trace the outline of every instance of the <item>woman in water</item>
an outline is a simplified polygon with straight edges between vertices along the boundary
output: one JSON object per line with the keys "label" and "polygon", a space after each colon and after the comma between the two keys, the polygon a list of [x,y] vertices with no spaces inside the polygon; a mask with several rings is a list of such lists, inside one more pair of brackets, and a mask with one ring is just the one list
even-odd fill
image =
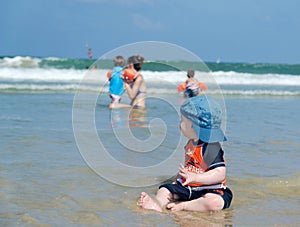
{"label": "woman in water", "polygon": [[128,95],[131,100],[131,105],[135,108],[145,108],[146,106],[145,102],[146,98],[146,84],[144,79],[142,75],[139,71],[141,70],[144,60],[144,58],[140,55],[136,55],[128,58],[128,76],[125,71],[124,74],[124,78],[125,82],[124,85]]}

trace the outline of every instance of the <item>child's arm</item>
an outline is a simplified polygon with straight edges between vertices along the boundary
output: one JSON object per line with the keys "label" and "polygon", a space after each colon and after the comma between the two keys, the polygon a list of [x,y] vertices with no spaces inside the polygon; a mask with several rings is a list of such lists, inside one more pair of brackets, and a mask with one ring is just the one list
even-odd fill
{"label": "child's arm", "polygon": [[206,172],[197,174],[198,173],[189,172],[181,163],[179,170],[179,175],[187,180],[183,183],[184,186],[190,183],[199,183],[207,185],[216,184],[221,182],[225,179],[226,173],[226,167],[224,166],[218,167],[214,169],[210,170]]}

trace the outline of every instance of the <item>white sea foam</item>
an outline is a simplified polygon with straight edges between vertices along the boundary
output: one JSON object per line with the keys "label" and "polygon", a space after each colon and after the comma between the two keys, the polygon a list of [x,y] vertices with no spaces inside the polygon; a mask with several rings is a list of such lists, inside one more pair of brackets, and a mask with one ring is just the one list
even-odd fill
{"label": "white sea foam", "polygon": [[240,73],[231,71],[229,72],[217,71],[219,72],[212,72],[210,73],[214,78],[218,84],[229,85],[275,85],[296,86],[300,86],[300,76],[293,75],[271,74],[260,74]]}
{"label": "white sea foam", "polygon": [[[0,90],[35,90],[39,91],[44,90],[56,90],[60,91],[69,90],[75,91],[76,89],[85,90],[96,90],[100,87],[107,86],[108,82],[106,76],[107,70],[101,69],[90,70],[80,69],[61,69],[53,68],[27,67],[0,67]],[[217,72],[200,72],[196,71],[196,76],[199,80],[207,84],[209,88],[209,92],[215,92],[218,86],[222,87],[223,94],[234,95],[299,95],[300,87],[300,76],[294,75],[270,74],[257,74],[219,71]],[[177,93],[176,87],[186,80],[186,72],[170,71],[167,72],[141,71],[147,83],[147,92],[152,93]],[[5,64],[14,65],[26,60],[25,56],[21,60],[17,57],[14,58],[2,59],[1,64]],[[38,59],[29,58],[32,65],[38,64]],[[85,83],[92,83],[91,87]]]}
{"label": "white sea foam", "polygon": [[0,67],[2,68],[6,67],[19,68],[23,67],[26,68],[34,68],[38,67],[40,62],[41,62],[41,59],[37,58],[33,58],[28,56],[25,57],[17,56],[12,58],[8,57],[4,57],[3,59],[0,59]]}
{"label": "white sea foam", "polygon": [[[106,76],[107,70],[87,70],[65,69],[59,69],[51,68],[47,69],[41,68],[5,68],[0,68],[0,80],[15,81],[46,81],[50,82],[61,81],[80,81],[86,77],[90,77],[90,74],[94,74],[100,82],[106,81]],[[231,72],[225,72],[220,71],[216,72],[205,73],[201,72],[196,72],[196,77],[201,81],[213,80],[220,85],[275,85],[296,86],[300,86],[300,76],[291,75],[269,74],[255,74]],[[144,71],[143,74],[146,81],[150,83],[162,84],[169,83],[173,83],[178,84],[184,82],[186,78],[185,72],[178,72],[174,71],[164,72],[160,72]]]}
{"label": "white sea foam", "polygon": [[0,80],[11,81],[17,82],[18,81],[33,81],[56,82],[66,81],[65,82],[81,81],[84,75],[85,71],[85,70],[63,69],[58,69],[52,68],[48,69],[38,68],[21,68],[23,69],[17,68],[0,68]]}

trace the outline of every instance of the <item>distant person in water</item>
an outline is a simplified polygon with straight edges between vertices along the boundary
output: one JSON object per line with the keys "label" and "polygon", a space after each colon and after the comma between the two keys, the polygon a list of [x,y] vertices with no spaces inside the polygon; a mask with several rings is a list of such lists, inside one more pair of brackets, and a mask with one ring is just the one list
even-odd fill
{"label": "distant person in water", "polygon": [[130,107],[130,105],[122,104],[120,103],[121,97],[121,96],[124,92],[124,80],[122,76],[123,67],[125,66],[126,62],[126,61],[123,56],[116,56],[114,59],[114,68],[107,73],[107,77],[110,83],[109,86],[109,95],[111,99],[111,102],[109,106],[111,108],[115,108]]}
{"label": "distant person in water", "polygon": [[140,55],[136,55],[129,57],[127,61],[128,66],[126,70],[124,71],[123,75],[125,82],[125,91],[126,89],[128,95],[131,100],[131,106],[135,108],[145,108],[146,106],[146,84],[144,79],[140,71],[144,62],[144,58]]}
{"label": "distant person in water", "polygon": [[199,81],[194,77],[195,73],[194,70],[188,70],[187,72],[187,76],[188,78],[185,83],[186,83],[186,89],[184,93],[186,97],[193,97],[199,95],[199,85],[198,87]]}
{"label": "distant person in water", "polygon": [[195,71],[193,70],[188,70],[187,73],[187,80],[182,84],[177,87],[178,91],[178,92],[183,91],[184,91],[184,97],[188,97],[188,98],[196,96],[201,94],[202,91],[206,91],[207,90],[207,86],[203,83],[199,82],[194,76],[195,75]]}
{"label": "distant person in water", "polygon": [[88,51],[88,55],[90,60],[92,60],[93,56],[93,53],[91,48],[89,48]]}

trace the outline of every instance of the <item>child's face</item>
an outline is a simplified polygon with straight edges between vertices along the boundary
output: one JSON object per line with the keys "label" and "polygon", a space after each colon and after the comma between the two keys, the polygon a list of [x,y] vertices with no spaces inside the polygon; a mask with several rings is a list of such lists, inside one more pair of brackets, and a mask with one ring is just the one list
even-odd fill
{"label": "child's face", "polygon": [[198,139],[198,137],[195,132],[193,128],[192,127],[192,122],[188,119],[182,115],[181,116],[180,128],[182,132],[184,135],[185,136],[190,139]]}

